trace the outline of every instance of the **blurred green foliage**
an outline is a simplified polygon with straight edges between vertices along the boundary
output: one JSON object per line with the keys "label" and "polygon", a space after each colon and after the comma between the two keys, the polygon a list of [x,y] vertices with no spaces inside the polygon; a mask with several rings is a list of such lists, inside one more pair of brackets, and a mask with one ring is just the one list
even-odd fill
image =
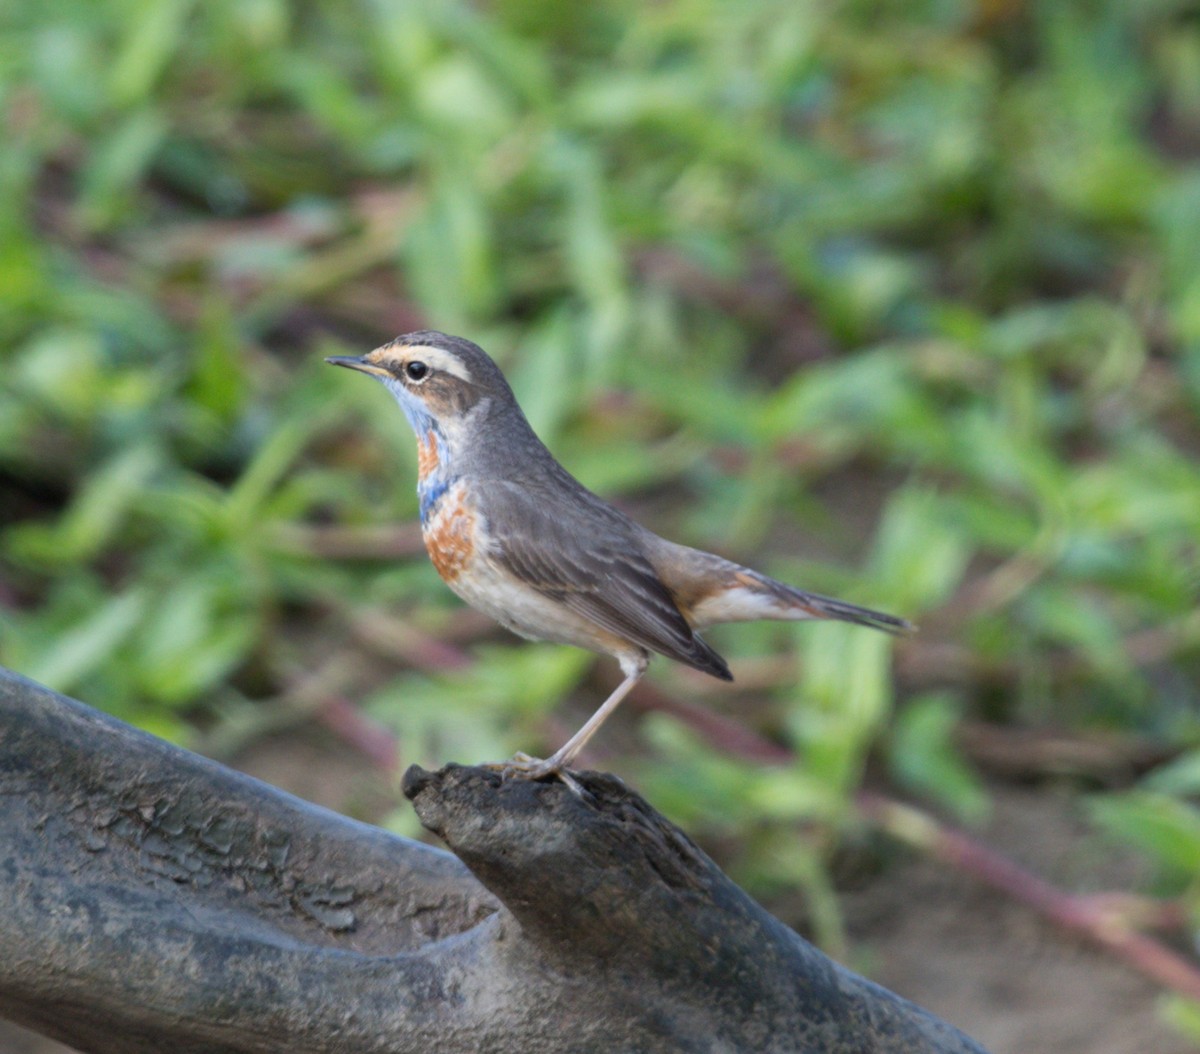
{"label": "blurred green foliage", "polygon": [[[794,655],[752,691],[704,699],[797,753],[791,768],[743,762],[659,715],[644,726],[652,763],[623,762],[758,888],[805,883],[829,941],[837,938],[825,861],[874,750],[900,786],[970,821],[986,812],[986,796],[953,742],[959,719],[1143,737],[1173,753],[1199,744],[1200,258],[1200,20],[1179,0],[873,4],[702,0],[491,3],[308,0],[49,0],[0,13],[0,662],[177,739],[281,705],[338,656],[359,655],[331,684],[397,733],[406,761],[480,760],[549,746],[574,718],[546,723],[593,668],[585,655],[528,645],[469,646],[471,662],[379,659],[354,628],[353,612],[384,613],[428,641],[465,631],[454,602],[419,553],[363,542],[415,517],[412,437],[383,392],[319,362],[424,325],[472,336],[501,359],[536,427],[576,475],[672,537],[740,557],[795,583],[900,611],[924,627],[893,656],[887,639],[839,626],[744,625],[713,633],[738,672]],[[1188,753],[1170,777],[1093,800],[1098,824],[1161,863],[1165,882],[1198,892],[1200,779]],[[658,662],[657,684],[698,699],[711,686]]]}

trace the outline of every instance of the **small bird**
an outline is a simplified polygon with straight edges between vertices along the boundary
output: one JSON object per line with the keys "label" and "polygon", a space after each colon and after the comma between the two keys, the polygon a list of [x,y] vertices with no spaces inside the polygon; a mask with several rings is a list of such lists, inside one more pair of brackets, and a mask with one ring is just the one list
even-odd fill
{"label": "small bird", "polygon": [[573,645],[617,658],[625,679],[574,736],[546,761],[519,755],[502,769],[532,779],[564,772],[646,671],[651,653],[660,654],[724,680],[734,679],[725,661],[697,632],[717,623],[757,620],[834,619],[896,633],[913,629],[907,620],[792,587],[727,559],[660,538],[586,488],[564,469],[534,433],[500,369],[478,345],[434,330],[407,333],[361,357],[335,356],[325,362],[363,372],[382,382],[398,402],[417,436],[419,509],[425,547],[439,575],[463,600],[525,638]]}

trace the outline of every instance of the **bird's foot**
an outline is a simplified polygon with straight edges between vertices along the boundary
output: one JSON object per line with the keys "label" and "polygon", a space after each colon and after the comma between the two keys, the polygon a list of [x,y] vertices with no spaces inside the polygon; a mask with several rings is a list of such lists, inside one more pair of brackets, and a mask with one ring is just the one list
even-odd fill
{"label": "bird's foot", "polygon": [[538,759],[519,751],[510,759],[504,762],[486,764],[480,767],[501,773],[502,777],[535,781],[549,776],[556,777],[577,795],[583,797],[584,791],[581,785],[555,757],[548,759]]}

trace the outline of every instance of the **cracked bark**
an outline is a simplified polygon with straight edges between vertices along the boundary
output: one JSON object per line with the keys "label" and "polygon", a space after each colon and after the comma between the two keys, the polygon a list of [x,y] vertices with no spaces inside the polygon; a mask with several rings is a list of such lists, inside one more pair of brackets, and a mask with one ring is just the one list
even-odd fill
{"label": "cracked bark", "polygon": [[611,775],[583,773],[584,799],[559,784],[504,781],[488,770],[451,766],[436,774],[410,769],[404,787],[424,825],[441,836],[457,857],[329,812],[152,737],[5,671],[0,675],[0,1014],[92,1053],[401,1054],[420,1051],[671,1052],[765,1051],[981,1054],[982,1048],[932,1015],[838,966],[749,899],[685,836]]}

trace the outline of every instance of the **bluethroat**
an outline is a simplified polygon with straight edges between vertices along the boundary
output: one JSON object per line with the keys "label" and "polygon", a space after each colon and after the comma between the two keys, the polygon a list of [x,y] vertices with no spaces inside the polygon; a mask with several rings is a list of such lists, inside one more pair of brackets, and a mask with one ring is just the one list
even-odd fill
{"label": "bluethroat", "polygon": [[547,760],[525,759],[504,766],[532,779],[564,771],[646,671],[651,653],[664,655],[723,680],[733,680],[725,660],[697,634],[712,624],[753,620],[835,619],[896,633],[912,628],[904,619],[794,588],[724,558],[662,539],[587,489],[563,468],[532,430],[500,369],[482,349],[470,341],[434,331],[409,333],[360,357],[329,357],[326,362],[363,372],[381,381],[398,402],[418,438],[419,509],[426,549],[439,575],[463,600],[523,637],[574,645],[617,658],[625,679],[574,736]]}

